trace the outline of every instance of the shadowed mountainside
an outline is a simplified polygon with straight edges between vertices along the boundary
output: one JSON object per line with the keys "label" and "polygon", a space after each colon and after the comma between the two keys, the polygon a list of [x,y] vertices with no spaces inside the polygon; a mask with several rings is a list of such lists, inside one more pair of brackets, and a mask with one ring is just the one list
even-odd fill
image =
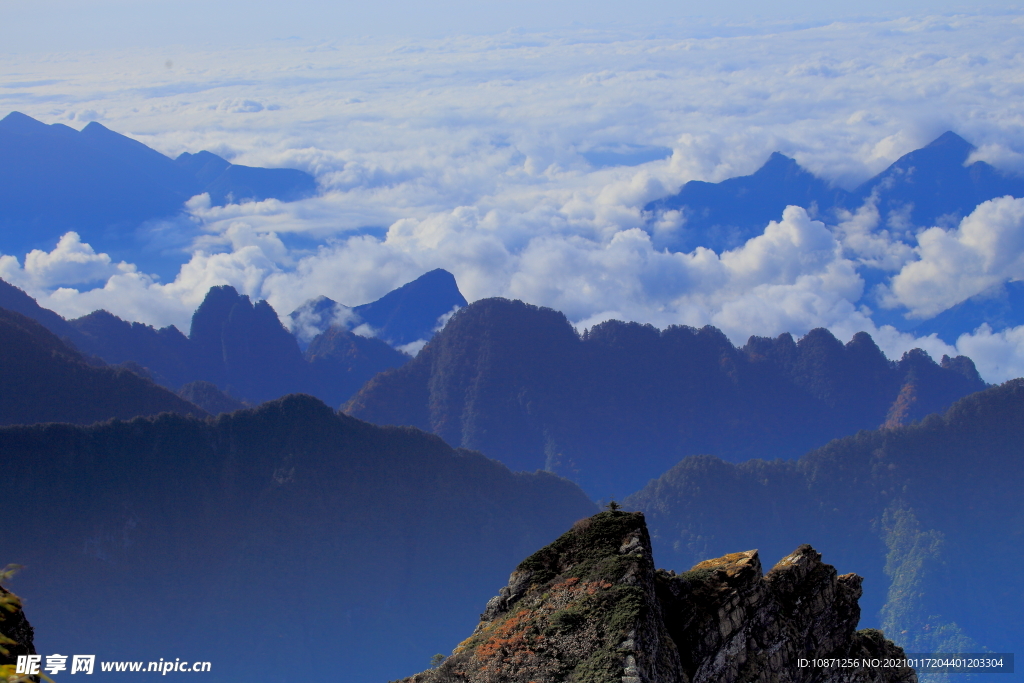
{"label": "shadowed mountainside", "polygon": [[52,425],[0,428],[0,468],[10,491],[30,491],[47,505],[25,505],[14,495],[0,501],[5,555],[27,567],[19,576],[19,593],[30,606],[38,650],[95,653],[101,659],[154,659],[172,655],[215,662],[209,681],[277,681],[283,671],[296,680],[388,680],[420,670],[433,654],[473,626],[478,609],[522,557],[549,542],[574,521],[597,511],[576,485],[547,473],[515,473],[478,453],[452,449],[436,437],[410,428],[381,428],[336,413],[312,397],[293,396],[205,421],[170,415],[83,427]]}
{"label": "shadowed mountainside", "polygon": [[916,335],[922,336],[934,333],[941,339],[950,344],[955,344],[960,335],[973,332],[985,323],[995,332],[1005,329],[1024,325],[1024,281],[1011,281],[990,288],[962,302],[915,326],[912,331]]}
{"label": "shadowed mountainside", "polygon": [[662,332],[649,325],[611,321],[597,325],[580,338],[562,313],[503,299],[486,299],[460,310],[411,363],[373,378],[346,406],[348,414],[380,424],[406,424],[432,431],[450,443],[480,450],[519,470],[548,469],[578,481],[594,497],[619,496],[636,490],[687,455],[712,452],[732,461],[752,457],[795,457],[834,438],[864,429],[920,419],[985,386],[967,357],[943,358],[940,366],[918,349],[890,363],[865,332],[844,345],[824,329],[813,330],[797,343],[787,333],[775,339],[753,337],[739,350],[716,328],[669,327]]}
{"label": "shadowed mountainside", "polygon": [[1024,580],[1021,576],[1024,499],[1019,488],[1024,475],[1021,445],[1024,441],[1024,380],[1018,379],[959,400],[944,415],[931,415],[918,424],[872,431],[833,441],[795,461],[749,461],[734,465],[710,456],[689,457],[624,501],[625,507],[645,511],[660,561],[683,567],[731,548],[757,546],[766,556],[784,553],[798,541],[808,542],[841,565],[866,577],[865,614],[870,623],[879,623],[907,652],[1019,652],[1024,646]]}
{"label": "shadowed mountainside", "polygon": [[99,367],[90,364],[76,351],[67,346],[39,324],[23,315],[0,308],[0,424],[22,424],[44,422],[64,422],[84,424],[115,418],[126,419],[141,415],[153,415],[167,411],[205,417],[204,411],[163,388],[125,368]]}

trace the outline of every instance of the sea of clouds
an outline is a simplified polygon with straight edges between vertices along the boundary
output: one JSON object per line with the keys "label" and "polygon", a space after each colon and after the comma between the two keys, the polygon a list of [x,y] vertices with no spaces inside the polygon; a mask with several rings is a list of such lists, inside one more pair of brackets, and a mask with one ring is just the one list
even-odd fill
{"label": "sea of clouds", "polygon": [[[210,286],[224,284],[271,303],[282,316],[319,294],[351,306],[365,303],[435,267],[453,272],[467,300],[502,295],[561,310],[580,328],[611,318],[666,324],[716,325],[740,345],[748,338],[827,327],[843,340],[866,329],[891,358],[918,345],[933,355],[970,355],[988,382],[1024,375],[1024,327],[997,332],[984,327],[950,345],[872,323],[871,310],[906,310],[911,317],[928,317],[999,282],[1024,278],[1024,200],[1004,198],[983,204],[956,227],[919,226],[911,232],[882,224],[871,202],[832,226],[811,219],[802,208],[790,207],[756,237],[733,251],[672,253],[656,248],[658,232],[687,229],[670,215],[646,230],[641,207],[694,179],[716,181],[754,171],[776,150],[840,186],[852,187],[951,128],[979,147],[975,156],[1013,174],[1024,170],[1024,13],[1004,13],[772,25],[692,23],[640,33],[580,29],[404,41],[279,42],[246,48],[184,48],[1,56],[7,76],[0,90],[0,116],[12,110],[77,127],[94,120],[172,156],[206,149],[247,165],[300,168],[316,175],[321,195],[295,203],[263,202],[213,208],[205,195],[192,199],[181,218],[148,226],[155,242],[177,234],[186,242],[174,280],[147,274],[129,262],[116,262],[69,232],[52,251],[0,255],[0,275],[68,318],[103,308],[129,320],[188,329],[190,316]],[[884,275],[881,284],[865,283],[867,266]]]}

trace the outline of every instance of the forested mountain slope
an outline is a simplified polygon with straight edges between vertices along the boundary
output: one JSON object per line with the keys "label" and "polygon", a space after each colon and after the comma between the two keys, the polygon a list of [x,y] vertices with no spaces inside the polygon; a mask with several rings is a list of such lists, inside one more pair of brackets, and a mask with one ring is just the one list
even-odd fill
{"label": "forested mountain slope", "polygon": [[1024,501],[1020,483],[1024,478],[1024,380],[1014,380],[961,399],[942,415],[931,415],[918,424],[863,432],[831,442],[796,461],[750,461],[734,465],[710,456],[689,457],[625,501],[626,508],[645,511],[659,562],[682,568],[735,547],[757,547],[766,557],[790,550],[795,542],[808,542],[839,565],[864,576],[866,625],[879,625],[909,652],[1019,652],[1024,646],[1024,578],[1019,569],[1023,561]]}
{"label": "forested mountain slope", "polygon": [[39,652],[95,653],[99,659],[152,660],[169,656],[214,662],[210,683],[244,681],[313,680],[388,680],[411,674],[473,626],[480,609],[521,558],[554,539],[576,520],[597,510],[577,486],[548,473],[515,473],[476,452],[453,450],[437,437],[409,428],[381,428],[338,414],[309,396],[292,396],[206,421],[172,415],[80,427],[66,424],[0,428],[0,468],[8,494],[0,501],[5,559],[27,566],[18,576],[17,591],[30,607]]}
{"label": "forested mountain slope", "polygon": [[167,411],[200,416],[207,415],[203,410],[148,380],[124,368],[100,367],[90,364],[76,351],[70,348],[36,322],[20,314],[0,308],[0,424],[22,424],[44,422],[64,422],[84,424],[115,418],[126,419],[141,415],[153,415]]}
{"label": "forested mountain slope", "polygon": [[714,453],[732,461],[753,457],[796,457],[834,438],[887,423],[898,424],[918,419],[984,387],[970,360],[962,356],[936,363],[921,351],[911,351],[898,362],[889,362],[868,335],[860,332],[845,346],[824,329],[813,330],[796,343],[788,333],[774,339],[753,337],[738,349],[716,328],[670,327],[662,332],[649,325],[611,321],[596,326],[581,338],[561,313],[514,301],[487,298],[460,310],[411,363],[373,378],[346,406],[348,414],[380,424],[408,424],[432,431],[450,443],[483,451],[518,470],[548,469],[580,482],[594,497],[621,496],[638,489],[689,454]]}

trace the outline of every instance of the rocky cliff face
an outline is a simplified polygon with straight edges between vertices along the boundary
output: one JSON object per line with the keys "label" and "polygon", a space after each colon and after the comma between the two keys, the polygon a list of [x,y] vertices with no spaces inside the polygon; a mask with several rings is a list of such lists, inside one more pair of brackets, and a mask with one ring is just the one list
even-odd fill
{"label": "rocky cliff face", "polygon": [[[808,545],[799,547],[764,575],[756,549],[703,562],[683,574],[654,569],[649,535],[642,513],[613,511],[579,521],[568,533],[522,562],[497,596],[490,600],[474,633],[437,667],[409,678],[406,683],[474,683],[571,681],[601,683],[731,683],[735,682],[810,683],[910,683],[918,680],[913,669],[864,666],[864,659],[902,658],[903,651],[874,630],[855,631],[860,615],[861,578],[851,573],[841,576]],[[827,668],[800,664],[822,659],[849,660]]]}

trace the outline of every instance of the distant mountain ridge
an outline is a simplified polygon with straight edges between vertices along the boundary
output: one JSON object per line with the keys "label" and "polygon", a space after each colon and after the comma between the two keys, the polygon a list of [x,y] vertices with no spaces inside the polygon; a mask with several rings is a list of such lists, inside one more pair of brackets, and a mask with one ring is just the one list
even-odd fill
{"label": "distant mountain ridge", "polygon": [[345,306],[323,296],[307,301],[289,315],[292,325],[301,341],[302,337],[324,332],[333,325],[343,326],[350,330],[367,325],[376,337],[395,347],[428,341],[444,322],[444,317],[467,305],[453,275],[442,269],[433,269],[413,281],[393,290],[376,301],[353,307]]}
{"label": "distant mountain ridge", "polygon": [[361,337],[341,328],[331,328],[312,341],[304,355],[295,338],[283,325],[267,301],[253,302],[230,286],[212,287],[194,314],[188,337],[172,326],[158,330],[138,323],[128,323],[104,311],[98,311],[69,322],[85,339],[80,343],[85,350],[111,362],[134,361],[152,371],[157,379],[168,386],[176,388],[195,381],[210,382],[229,394],[255,404],[291,393],[307,393],[319,397],[333,405],[338,406],[377,372],[404,364],[410,358],[378,339]]}
{"label": "distant mountain ridge", "polygon": [[1020,490],[1024,475],[1024,380],[1018,379],[962,398],[944,413],[931,415],[918,424],[863,432],[828,443],[796,460],[753,460],[735,464],[707,455],[689,457],[622,502],[625,509],[645,511],[656,554],[664,564],[683,567],[734,548],[756,545],[765,556],[788,552],[796,541],[807,542],[838,564],[865,577],[864,613],[869,625],[879,626],[909,652],[1020,652],[1024,644],[1024,576],[1021,572],[1024,499]]}
{"label": "distant mountain ridge", "polygon": [[33,247],[50,251],[60,236],[72,229],[96,249],[136,263],[145,256],[134,230],[148,220],[178,215],[187,199],[207,191],[214,205],[272,198],[290,201],[313,195],[317,189],[314,177],[302,171],[291,169],[266,169],[235,165],[209,152],[185,153],[174,160],[134,140],[92,121],[80,131],[61,124],[47,125],[16,111],[0,120],[0,192],[0,252],[21,257]]}
{"label": "distant mountain ridge", "polygon": [[[0,280],[0,306],[29,316],[84,353],[114,364],[135,363],[158,383],[176,391],[193,382],[208,382],[235,397],[254,404],[292,393],[310,393],[337,407],[378,372],[405,364],[411,357],[380,338],[352,333],[346,326],[334,324],[336,304],[322,296],[291,316],[294,325],[316,334],[303,345],[282,325],[274,309],[265,301],[253,302],[230,286],[212,287],[194,315],[188,337],[173,326],[157,329],[141,323],[129,323],[102,309],[70,321],[40,306],[22,290]],[[370,303],[348,310],[349,328],[364,324],[371,325],[376,333],[398,345],[429,339],[444,316],[466,303],[451,273],[437,268]],[[210,407],[239,404],[211,394],[208,389],[192,388],[189,395],[208,397]],[[311,322],[310,305],[319,307],[320,317]]]}
{"label": "distant mountain ridge", "polygon": [[373,377],[345,406],[348,414],[380,424],[406,424],[434,432],[450,443],[480,450],[518,470],[548,469],[579,482],[595,498],[618,496],[640,487],[688,454],[713,453],[729,459],[796,457],[810,449],[858,430],[920,419],[985,386],[967,357],[943,358],[940,366],[919,349],[906,354],[899,362],[889,362],[867,334],[859,333],[846,346],[824,329],[813,330],[797,343],[787,333],[775,339],[753,337],[739,350],[716,328],[669,327],[662,332],[649,325],[608,321],[579,336],[562,313],[515,301],[485,298],[459,311],[410,364]]}
{"label": "distant mountain ridge", "polygon": [[665,235],[652,232],[658,248],[666,247],[673,251],[691,251],[699,245],[721,251],[738,247],[754,236],[759,235],[770,221],[778,221],[787,205],[801,206],[816,216],[834,223],[838,210],[854,211],[873,196],[885,225],[889,221],[904,228],[954,225],[982,202],[1005,195],[1024,197],[1024,178],[1004,174],[986,162],[965,163],[976,148],[957,134],[948,131],[923,148],[904,155],[882,172],[851,191],[833,186],[802,168],[795,160],[776,152],[752,175],[732,178],[716,183],[693,181],[686,183],[677,194],[650,202],[643,208],[653,220],[670,211],[679,211],[686,221],[678,231]]}
{"label": "distant mountain ridge", "polygon": [[[478,453],[453,449],[434,436],[410,429],[374,426],[339,414],[310,396],[293,396],[206,421],[171,415],[84,427],[60,424],[0,428],[0,465],[6,488],[47,503],[28,505],[19,494],[1,497],[5,557],[28,567],[18,575],[18,592],[28,604],[39,651],[93,653],[101,660],[155,660],[168,654],[215,663],[205,678],[214,683],[279,680],[283,670],[291,680],[384,681],[421,670],[435,653],[471,627],[481,606],[521,558],[547,543],[577,519],[596,513],[596,507],[575,485],[548,473],[515,473]],[[167,679],[143,673],[132,676],[145,683]],[[113,680],[122,674],[104,674],[97,669],[98,680]]]}
{"label": "distant mountain ridge", "polygon": [[123,420],[167,411],[204,418],[206,412],[163,388],[125,368],[100,367],[90,364],[76,351],[70,348],[36,322],[18,313],[0,308],[0,425],[58,422],[85,424],[117,418]]}

